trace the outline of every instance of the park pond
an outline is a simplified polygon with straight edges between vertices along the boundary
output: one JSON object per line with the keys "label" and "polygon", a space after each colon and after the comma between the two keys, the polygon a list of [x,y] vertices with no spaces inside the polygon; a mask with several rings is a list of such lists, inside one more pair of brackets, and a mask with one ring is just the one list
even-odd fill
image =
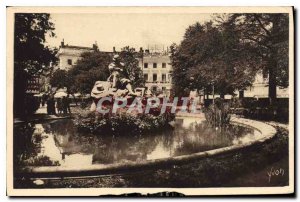
{"label": "park pond", "polygon": [[40,166],[85,167],[93,164],[104,165],[131,162],[143,162],[149,160],[165,158],[191,154],[244,143],[261,138],[261,133],[257,130],[243,126],[237,125],[230,125],[225,128],[210,128],[204,119],[191,118],[177,118],[171,123],[170,127],[152,133],[140,135],[130,135],[130,131],[124,131],[124,135],[94,134],[86,132],[79,132],[71,119],[51,121],[38,123],[17,124],[14,128],[14,163],[19,168],[26,166]]}

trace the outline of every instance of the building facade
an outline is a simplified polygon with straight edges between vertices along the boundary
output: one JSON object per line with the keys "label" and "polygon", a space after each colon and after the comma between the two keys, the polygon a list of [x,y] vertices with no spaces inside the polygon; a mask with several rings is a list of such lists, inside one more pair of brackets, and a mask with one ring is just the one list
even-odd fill
{"label": "building facade", "polygon": [[67,70],[67,71],[72,68],[76,64],[79,59],[81,59],[81,55],[85,52],[90,52],[98,50],[98,46],[95,44],[94,43],[92,47],[86,47],[69,45],[65,45],[64,42],[65,41],[62,41],[58,51],[57,55],[56,55],[59,60],[56,69]]}
{"label": "building facade", "polygon": [[[263,74],[263,72],[261,71],[259,72],[258,72],[256,76],[252,86],[248,87],[244,92],[244,97],[250,97],[263,98],[267,98],[269,94],[268,90],[269,83],[268,74]],[[289,96],[289,88],[283,88],[277,87],[277,98],[288,98]]]}
{"label": "building facade", "polygon": [[[139,61],[139,67],[142,69],[145,82],[145,86],[153,92],[162,93],[167,96],[170,96],[172,89],[172,76],[171,78],[172,67],[171,62],[168,51],[164,51],[158,52],[156,51],[150,52],[149,49],[144,51],[141,47],[137,58]],[[98,46],[94,43],[92,47],[86,47],[69,45],[65,45],[63,40],[56,57],[60,60],[56,69],[70,70],[74,66],[81,57],[82,53],[86,52],[99,51]],[[247,88],[244,92],[244,97],[268,98],[268,77],[261,72],[256,75],[254,82],[252,86]],[[287,98],[289,92],[288,88],[281,88],[277,87],[277,98]],[[107,53],[113,56],[114,54],[118,53],[113,46],[113,51]],[[191,94],[196,94],[190,96],[197,96],[196,91],[192,91]],[[227,95],[224,97],[230,99],[231,96]],[[237,94],[240,92],[236,92]]]}
{"label": "building facade", "polygon": [[[172,66],[171,68],[170,58],[167,52],[159,52],[150,53],[148,49],[144,51],[141,47],[139,53],[143,54],[138,54],[137,58],[139,61],[139,67],[142,69],[145,81],[145,86],[153,92],[160,92],[166,95],[170,95],[171,89],[171,84],[172,80],[171,75]],[[58,51],[57,55],[56,55],[59,61],[57,67],[54,69],[70,70],[77,62],[81,57],[82,53],[86,52],[90,52],[94,51],[99,50],[97,45],[93,43],[93,47],[86,47],[69,45],[65,45],[63,40]],[[113,56],[114,54],[118,53],[113,46],[113,51],[107,53]]]}
{"label": "building facade", "polygon": [[169,96],[171,92],[172,82],[171,74],[172,68],[170,58],[167,54],[168,53],[155,53],[151,54],[146,52],[143,56],[143,57],[139,59],[140,67],[142,68],[145,82],[145,86],[153,92],[158,92],[162,93],[167,96]]}

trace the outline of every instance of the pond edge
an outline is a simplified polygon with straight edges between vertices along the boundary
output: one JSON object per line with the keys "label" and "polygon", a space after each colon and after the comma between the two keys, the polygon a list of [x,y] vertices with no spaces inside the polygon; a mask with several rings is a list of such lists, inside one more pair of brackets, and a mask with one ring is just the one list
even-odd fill
{"label": "pond edge", "polygon": [[244,143],[230,146],[202,152],[192,154],[166,158],[149,160],[142,162],[134,162],[120,163],[104,165],[100,165],[96,164],[83,167],[73,167],[51,166],[45,166],[39,167],[27,166],[20,170],[15,173],[17,177],[44,178],[60,178],[69,177],[92,176],[103,175],[107,174],[127,172],[138,171],[143,168],[152,168],[160,166],[170,166],[187,162],[194,160],[199,160],[224,154],[240,150],[253,145],[262,143],[274,137],[276,133],[276,129],[272,126],[268,124],[258,121],[248,119],[231,117],[231,123],[240,125],[244,125],[255,129],[262,133],[262,137],[256,140],[251,141]]}

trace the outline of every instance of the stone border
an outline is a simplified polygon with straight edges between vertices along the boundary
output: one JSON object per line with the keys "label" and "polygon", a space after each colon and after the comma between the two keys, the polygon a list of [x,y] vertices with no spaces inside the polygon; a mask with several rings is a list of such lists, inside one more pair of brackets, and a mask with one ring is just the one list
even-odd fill
{"label": "stone border", "polygon": [[173,165],[180,164],[194,160],[198,160],[203,159],[209,157],[213,157],[221,154],[225,154],[231,152],[237,151],[244,148],[258,143],[262,143],[272,138],[276,133],[276,129],[272,126],[259,121],[252,120],[241,118],[232,118],[231,122],[234,124],[242,125],[253,128],[257,130],[262,133],[262,138],[244,143],[221,148],[192,154],[166,158],[161,159],[149,160],[142,162],[116,163],[118,164],[99,165],[95,164],[84,167],[68,167],[54,166],[32,167],[25,167],[19,172],[15,175],[19,177],[44,178],[56,178],[93,176],[97,176],[101,175],[134,171],[139,171],[143,168],[151,168],[159,166],[161,167]]}
{"label": "stone border", "polygon": [[[41,122],[45,121],[58,120],[67,119],[71,119],[74,117],[70,116],[63,116],[61,117],[57,116],[49,115],[50,117],[38,119],[39,118],[34,118],[27,120],[14,120],[14,124],[30,123],[31,122]],[[51,117],[52,116],[54,117]]]}

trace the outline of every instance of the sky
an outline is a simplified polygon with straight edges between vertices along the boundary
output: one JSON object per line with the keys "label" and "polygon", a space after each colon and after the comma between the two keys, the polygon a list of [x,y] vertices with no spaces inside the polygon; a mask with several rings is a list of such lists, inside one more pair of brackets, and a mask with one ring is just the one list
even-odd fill
{"label": "sky", "polygon": [[88,13],[78,14],[68,13],[70,14],[54,13],[51,16],[51,20],[55,25],[55,31],[56,37],[54,38],[47,37],[46,39],[49,46],[58,47],[63,38],[65,43],[66,44],[71,45],[92,47],[92,45],[96,41],[101,51],[111,51],[115,46],[118,51],[125,46],[133,47],[139,50],[139,47],[148,48],[165,48],[173,43],[179,44],[182,39],[187,27],[197,22],[203,22],[208,21],[212,18],[211,14],[191,13],[186,14],[182,13],[177,14],[171,13],[159,13],[155,14],[137,13],[133,14],[129,13],[123,13],[113,14],[109,13],[95,14]]}

